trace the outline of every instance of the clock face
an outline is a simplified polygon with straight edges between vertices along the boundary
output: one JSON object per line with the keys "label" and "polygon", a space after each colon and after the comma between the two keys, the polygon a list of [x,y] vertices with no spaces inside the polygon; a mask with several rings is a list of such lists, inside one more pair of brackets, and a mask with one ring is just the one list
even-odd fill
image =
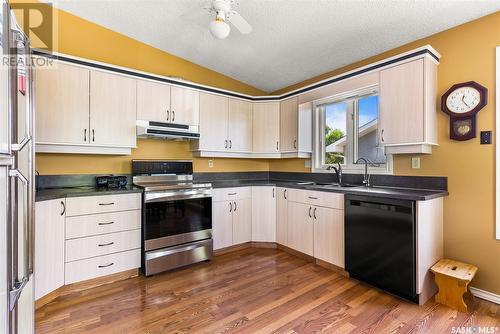
{"label": "clock face", "polygon": [[449,110],[454,113],[458,114],[462,114],[467,113],[477,107],[481,100],[480,92],[476,88],[468,86],[458,88],[450,93],[446,100],[446,105]]}

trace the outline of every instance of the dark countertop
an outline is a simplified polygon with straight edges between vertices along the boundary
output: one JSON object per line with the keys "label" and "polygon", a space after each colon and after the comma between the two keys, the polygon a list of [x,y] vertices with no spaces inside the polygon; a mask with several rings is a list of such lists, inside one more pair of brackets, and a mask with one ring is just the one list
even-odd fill
{"label": "dark countertop", "polygon": [[69,197],[96,196],[103,195],[107,195],[127,193],[141,193],[143,189],[132,186],[128,186],[124,188],[114,189],[110,189],[90,187],[59,188],[45,189],[37,190],[35,198],[36,202]]}
{"label": "dark countertop", "polygon": [[[206,181],[212,183],[213,188],[247,187],[248,186],[274,186],[298,189],[341,193],[345,194],[362,195],[375,197],[399,199],[422,201],[447,196],[448,192],[444,190],[434,190],[392,187],[373,187],[367,188],[363,186],[349,187],[327,187],[319,185],[303,184],[299,184],[305,181],[281,180],[271,180],[244,180]],[[140,193],[143,189],[133,186],[127,186],[126,188],[118,189],[100,189],[92,187],[57,188],[37,190],[36,195],[36,202],[69,197],[94,196],[127,193]],[[196,182],[203,182],[200,179]]]}
{"label": "dark countertop", "polygon": [[449,193],[443,190],[433,190],[390,187],[378,187],[376,186],[368,188],[363,186],[349,187],[328,187],[317,185],[310,185],[298,184],[304,181],[294,181],[274,180],[248,180],[240,181],[236,180],[220,181],[212,181],[213,188],[226,188],[233,187],[256,186],[274,186],[298,189],[332,192],[356,195],[362,195],[376,197],[399,199],[422,201],[447,196]]}

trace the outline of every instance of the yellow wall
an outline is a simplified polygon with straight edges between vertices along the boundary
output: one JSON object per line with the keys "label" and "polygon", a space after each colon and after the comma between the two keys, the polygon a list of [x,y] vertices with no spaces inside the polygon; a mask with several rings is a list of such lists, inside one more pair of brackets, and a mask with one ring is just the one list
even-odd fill
{"label": "yellow wall", "polygon": [[[448,132],[449,118],[439,110],[438,117],[438,141],[440,146],[434,149],[432,155],[421,155],[421,169],[411,169],[410,156],[397,156],[394,160],[394,173],[400,175],[427,175],[448,177],[450,195],[445,200],[444,216],[445,256],[451,258],[475,264],[480,268],[473,285],[500,295],[500,241],[495,240],[495,184],[495,149],[494,145],[479,145],[479,138],[464,142],[456,142],[449,139]],[[281,93],[396,54],[427,44],[432,45],[442,56],[438,71],[438,98],[453,84],[473,80],[478,82],[489,89],[488,104],[478,115],[478,130],[494,130],[495,110],[495,47],[500,46],[500,11],[477,20],[414,42],[339,70],[334,71],[276,92]],[[289,170],[303,171],[303,163],[295,161],[283,166],[281,162],[270,161],[270,170]]]}
{"label": "yellow wall", "polygon": [[[195,82],[200,83],[253,95],[265,95],[265,92],[226,76],[160,50],[118,33],[68,13],[57,9],[57,27],[58,47],[56,51],[61,53],[131,68],[161,75],[178,77]],[[163,159],[176,158],[192,159],[187,142],[164,141],[147,139],[138,141],[138,147],[131,156],[72,155],[66,154],[36,154],[37,170],[42,174],[120,173],[130,173],[130,160],[136,158],[159,158]],[[194,167],[196,171],[268,171],[268,162],[264,160],[236,159],[214,159],[214,168],[208,168],[208,159],[202,159],[194,158]]]}

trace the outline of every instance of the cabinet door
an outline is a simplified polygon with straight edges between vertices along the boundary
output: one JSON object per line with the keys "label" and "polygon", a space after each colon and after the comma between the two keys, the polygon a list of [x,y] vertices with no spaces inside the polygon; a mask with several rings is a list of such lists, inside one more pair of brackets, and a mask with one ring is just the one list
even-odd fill
{"label": "cabinet door", "polygon": [[424,62],[422,58],[414,61],[392,67],[380,72],[380,90],[379,95],[380,117],[380,139],[382,144],[418,143],[424,141],[424,83],[423,79],[424,73]]}
{"label": "cabinet door", "polygon": [[276,242],[276,187],[263,186],[261,187],[252,187],[252,241],[263,242]]}
{"label": "cabinet door", "polygon": [[288,207],[287,192],[288,192],[286,188],[281,188],[277,188],[277,221],[276,238],[276,242],[282,245],[288,246],[287,225],[287,205]]}
{"label": "cabinet door", "polygon": [[137,119],[149,121],[168,122],[170,119],[171,114],[170,107],[170,101],[171,87],[168,85],[156,82],[141,80],[137,80]]}
{"label": "cabinet door", "polygon": [[212,202],[212,223],[213,243],[214,249],[219,249],[231,246],[233,243],[232,216],[232,208],[233,204],[229,200],[224,202]]}
{"label": "cabinet door", "polygon": [[220,96],[204,93],[200,93],[200,131],[199,148],[202,150],[226,151],[228,143],[227,139],[228,119],[228,98]]}
{"label": "cabinet door", "polygon": [[340,267],[344,269],[344,211],[342,210],[319,207],[313,207],[314,225],[314,257]]}
{"label": "cabinet door", "polygon": [[279,102],[273,102],[271,103],[254,103],[253,108],[253,151],[257,153],[274,153],[279,151],[279,135],[280,119],[279,114],[280,110],[280,106]]}
{"label": "cabinet door", "polygon": [[90,98],[90,125],[91,131],[90,136],[90,143],[96,145],[124,147],[136,147],[136,79],[99,71],[91,71]]}
{"label": "cabinet door", "polygon": [[199,92],[197,91],[180,87],[172,86],[171,89],[171,116],[170,121],[173,123],[197,126],[199,125],[200,99]]}
{"label": "cabinet door", "polygon": [[252,130],[253,126],[252,107],[252,103],[233,99],[229,99],[229,114],[228,129],[229,149],[230,151],[245,152],[252,152],[252,137],[253,135]]}
{"label": "cabinet door", "polygon": [[312,215],[314,206],[295,202],[288,202],[287,219],[288,217],[288,243],[290,248],[311,256],[314,256],[314,227]]}
{"label": "cabinet door", "polygon": [[233,201],[233,244],[239,244],[252,241],[252,203],[251,199],[245,199],[243,200]]}
{"label": "cabinet door", "polygon": [[298,97],[294,97],[289,99],[285,100],[280,103],[280,151],[285,152],[290,152],[288,151],[296,152],[298,149]]}
{"label": "cabinet door", "polygon": [[35,222],[36,226],[35,233],[34,271],[35,283],[35,299],[39,299],[58,288],[64,285],[65,241],[65,228],[64,199],[44,201],[36,203],[36,211]]}
{"label": "cabinet door", "polygon": [[84,144],[89,142],[89,70],[75,66],[63,64],[58,62],[53,68],[36,68],[35,82],[36,120],[36,142],[43,143],[53,143]]}

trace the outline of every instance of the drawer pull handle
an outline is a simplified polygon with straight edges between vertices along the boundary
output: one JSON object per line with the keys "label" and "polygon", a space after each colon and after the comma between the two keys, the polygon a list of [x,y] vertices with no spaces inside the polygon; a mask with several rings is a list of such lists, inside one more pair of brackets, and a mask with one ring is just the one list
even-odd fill
{"label": "drawer pull handle", "polygon": [[228,193],[228,195],[237,195],[237,193],[235,192],[231,193]]}
{"label": "drawer pull handle", "polygon": [[110,263],[106,265],[99,265],[98,268],[104,268],[109,267],[113,265],[114,265],[113,261],[112,263]]}
{"label": "drawer pull handle", "polygon": [[110,203],[99,203],[100,206],[106,206],[113,205],[116,203],[112,202],[108,202]]}
{"label": "drawer pull handle", "polygon": [[101,222],[97,224],[101,226],[105,225],[109,225],[114,224],[113,220],[112,222]]}
{"label": "drawer pull handle", "polygon": [[108,246],[112,245],[115,243],[113,242],[109,242],[111,243],[102,244],[98,244],[99,247]]}
{"label": "drawer pull handle", "polygon": [[310,199],[315,200],[319,199],[317,197],[309,196],[308,197]]}

